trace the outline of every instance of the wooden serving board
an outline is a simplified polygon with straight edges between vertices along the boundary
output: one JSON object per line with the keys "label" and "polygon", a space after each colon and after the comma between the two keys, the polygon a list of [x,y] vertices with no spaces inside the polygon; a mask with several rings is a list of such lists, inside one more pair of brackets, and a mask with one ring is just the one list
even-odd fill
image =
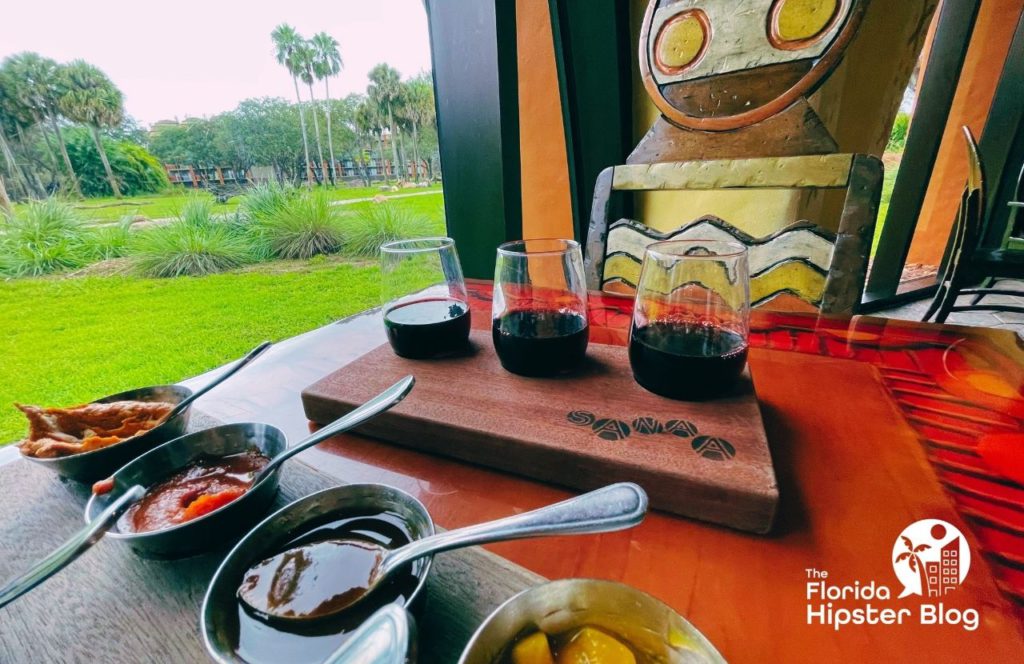
{"label": "wooden serving board", "polygon": [[[133,664],[141,662],[209,662],[199,630],[200,607],[208,583],[227,550],[176,561],[146,560],[135,555],[123,542],[104,540],[39,587],[0,610],[0,662],[96,662]],[[546,579],[482,549],[464,549],[436,557],[427,585],[425,601],[416,616],[419,638],[419,663],[446,664],[457,661],[462,649],[484,618],[507,598]],[[61,480],[40,466],[19,459],[0,466],[0,485],[3,489],[3,501],[0,505],[0,583],[20,573],[60,544],[83,525],[83,508],[88,496],[86,486]],[[295,499],[340,483],[295,459],[285,464],[275,510]]]}
{"label": "wooden serving board", "polygon": [[778,488],[754,386],[748,371],[733,396],[705,402],[676,401],[652,394],[634,382],[624,347],[596,344],[589,345],[587,365],[575,375],[553,378],[524,378],[503,370],[486,331],[472,332],[473,352],[462,357],[423,361],[399,358],[386,343],[309,387],[301,394],[307,418],[319,423],[331,422],[408,373],[416,376],[416,386],[403,403],[366,424],[359,432],[387,441],[578,489],[590,489],[617,481],[633,481],[645,487],[654,508],[761,534],[770,530],[778,501]]}

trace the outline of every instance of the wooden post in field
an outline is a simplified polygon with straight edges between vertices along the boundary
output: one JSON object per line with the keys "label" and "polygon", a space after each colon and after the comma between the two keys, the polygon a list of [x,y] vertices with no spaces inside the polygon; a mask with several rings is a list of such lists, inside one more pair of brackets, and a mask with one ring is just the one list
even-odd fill
{"label": "wooden post in field", "polygon": [[4,176],[0,175],[0,212],[4,213],[8,215],[13,215],[13,211],[11,202],[8,196],[3,177]]}

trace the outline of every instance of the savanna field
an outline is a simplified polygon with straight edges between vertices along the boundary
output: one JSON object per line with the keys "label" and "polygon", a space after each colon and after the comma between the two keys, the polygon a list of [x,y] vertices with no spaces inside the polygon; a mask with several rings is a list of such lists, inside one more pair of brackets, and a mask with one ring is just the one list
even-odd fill
{"label": "savanna field", "polygon": [[[247,200],[236,201],[229,209],[188,198],[165,210],[171,221],[151,227],[131,230],[117,242],[91,237],[62,257],[55,250],[47,256],[71,263],[53,275],[11,278],[12,258],[5,261],[8,278],[0,281],[0,439],[7,444],[25,434],[24,417],[10,404],[70,405],[138,386],[179,381],[236,359],[262,340],[281,340],[380,304],[376,247],[386,240],[445,233],[443,196],[436,186],[423,196],[399,196],[389,201],[324,206],[324,195],[289,191],[280,210],[257,212]],[[88,246],[90,241],[112,244],[103,250]],[[84,257],[90,253],[108,255],[101,260]],[[146,210],[154,219],[166,213]],[[248,217],[237,214],[249,205]],[[186,275],[196,269],[209,274]],[[342,198],[340,190],[329,201]]]}

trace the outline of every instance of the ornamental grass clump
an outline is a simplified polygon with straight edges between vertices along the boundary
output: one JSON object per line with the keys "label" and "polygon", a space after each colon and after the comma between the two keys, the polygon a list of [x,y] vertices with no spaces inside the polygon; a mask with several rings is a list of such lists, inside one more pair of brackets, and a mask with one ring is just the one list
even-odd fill
{"label": "ornamental grass clump", "polygon": [[255,216],[250,219],[249,232],[254,241],[256,254],[263,258],[308,259],[318,255],[337,253],[346,241],[339,214],[323,192],[303,192],[270,209],[264,216]]}
{"label": "ornamental grass clump", "polygon": [[239,213],[251,222],[262,222],[276,215],[288,206],[298,195],[297,189],[290,185],[281,185],[274,181],[258,184],[248,189],[242,198],[239,207]]}
{"label": "ornamental grass clump", "polygon": [[87,249],[90,261],[100,261],[123,257],[129,252],[131,233],[132,217],[127,216],[117,223],[93,227],[88,238]]}
{"label": "ornamental grass clump", "polygon": [[13,216],[0,215],[0,274],[9,277],[38,276],[80,267],[90,262],[89,246],[92,232],[71,205],[53,197],[42,201],[32,201]]}
{"label": "ornamental grass clump", "polygon": [[212,203],[208,200],[194,197],[187,201],[176,219],[168,224],[138,232],[131,246],[134,269],[143,276],[158,277],[198,276],[221,272],[242,266],[253,259],[248,241],[230,224],[217,220],[212,213]]}
{"label": "ornamental grass clump", "polygon": [[411,239],[430,236],[433,230],[430,222],[426,217],[418,215],[389,203],[374,203],[358,214],[345,220],[346,250],[353,255],[369,257],[378,255],[379,249],[382,244],[393,241]]}

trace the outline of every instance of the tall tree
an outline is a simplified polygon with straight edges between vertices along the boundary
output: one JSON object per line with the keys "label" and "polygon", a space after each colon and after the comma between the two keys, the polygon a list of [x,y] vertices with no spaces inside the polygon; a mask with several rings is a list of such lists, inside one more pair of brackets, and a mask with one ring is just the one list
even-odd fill
{"label": "tall tree", "polygon": [[322,179],[325,164],[323,154],[317,109],[313,86],[315,75],[313,70],[314,56],[314,50],[308,41],[304,41],[299,47],[297,56],[300,66],[300,71],[299,75],[302,81],[307,84],[310,98],[310,102],[314,124],[314,135],[317,149],[319,170]]}
{"label": "tall tree", "polygon": [[419,76],[404,83],[404,103],[402,110],[404,117],[411,127],[412,133],[415,168],[417,179],[420,173],[421,161],[419,149],[420,137],[420,129],[425,126],[432,126],[436,119],[436,114],[432,82],[428,76]]}
{"label": "tall tree", "polygon": [[327,135],[331,165],[331,179],[335,184],[338,180],[332,132],[332,110],[329,82],[330,78],[339,74],[343,66],[343,62],[339,50],[339,45],[336,39],[323,31],[313,36],[309,41],[314,53],[313,68],[314,73],[318,79],[323,80],[325,88],[325,114]]}
{"label": "tall tree", "polygon": [[384,162],[384,155],[382,139],[383,124],[379,107],[372,99],[365,97],[360,100],[356,110],[354,118],[357,134],[369,143],[376,137],[378,145],[378,165],[382,170]]}
{"label": "tall tree", "polygon": [[396,69],[385,63],[380,63],[372,68],[368,75],[371,82],[367,88],[367,93],[370,99],[380,107],[387,122],[390,134],[393,162],[393,166],[397,169],[399,161],[396,142],[397,130],[394,111],[401,98],[401,75]]}
{"label": "tall tree", "polygon": [[[30,110],[36,125],[41,125],[46,121],[54,132],[74,192],[81,197],[81,190],[68,153],[59,121],[58,103],[62,93],[60,87],[59,65],[53,60],[31,52],[24,52],[9,57],[5,62],[8,74],[17,84],[15,94],[23,105]],[[43,135],[52,161],[57,162],[49,138],[44,131]]]}
{"label": "tall tree", "polygon": [[112,169],[100,135],[100,128],[113,128],[119,126],[124,118],[123,94],[103,72],[94,66],[82,60],[76,60],[60,68],[62,94],[58,102],[60,112],[71,121],[85,125],[89,128],[113,194],[117,199],[122,197],[120,187]]}
{"label": "tall tree", "polygon": [[13,210],[10,199],[7,192],[3,176],[4,175],[0,174],[0,221],[3,221],[3,215],[13,215]]}
{"label": "tall tree", "polygon": [[254,164],[268,164],[274,167],[277,178],[281,181],[287,175],[290,179],[296,172],[295,167],[302,159],[302,150],[297,119],[298,108],[281,98],[244,99],[235,110],[226,115],[230,117],[230,123],[235,133],[243,138],[245,149],[249,154]]}
{"label": "tall tree", "polygon": [[305,169],[307,173],[307,188],[312,186],[313,175],[310,163],[308,139],[303,108],[298,83],[299,76],[302,70],[302,47],[305,41],[293,27],[287,24],[281,24],[273,30],[271,35],[276,51],[276,58],[279,64],[283,64],[292,76],[299,112],[301,130],[305,159]]}
{"label": "tall tree", "polygon": [[31,195],[31,190],[11,147],[9,136],[15,136],[20,125],[24,124],[24,115],[17,102],[12,95],[13,82],[8,80],[4,66],[0,65],[0,152],[3,156],[10,178],[16,189],[20,189],[23,196],[27,197]]}

